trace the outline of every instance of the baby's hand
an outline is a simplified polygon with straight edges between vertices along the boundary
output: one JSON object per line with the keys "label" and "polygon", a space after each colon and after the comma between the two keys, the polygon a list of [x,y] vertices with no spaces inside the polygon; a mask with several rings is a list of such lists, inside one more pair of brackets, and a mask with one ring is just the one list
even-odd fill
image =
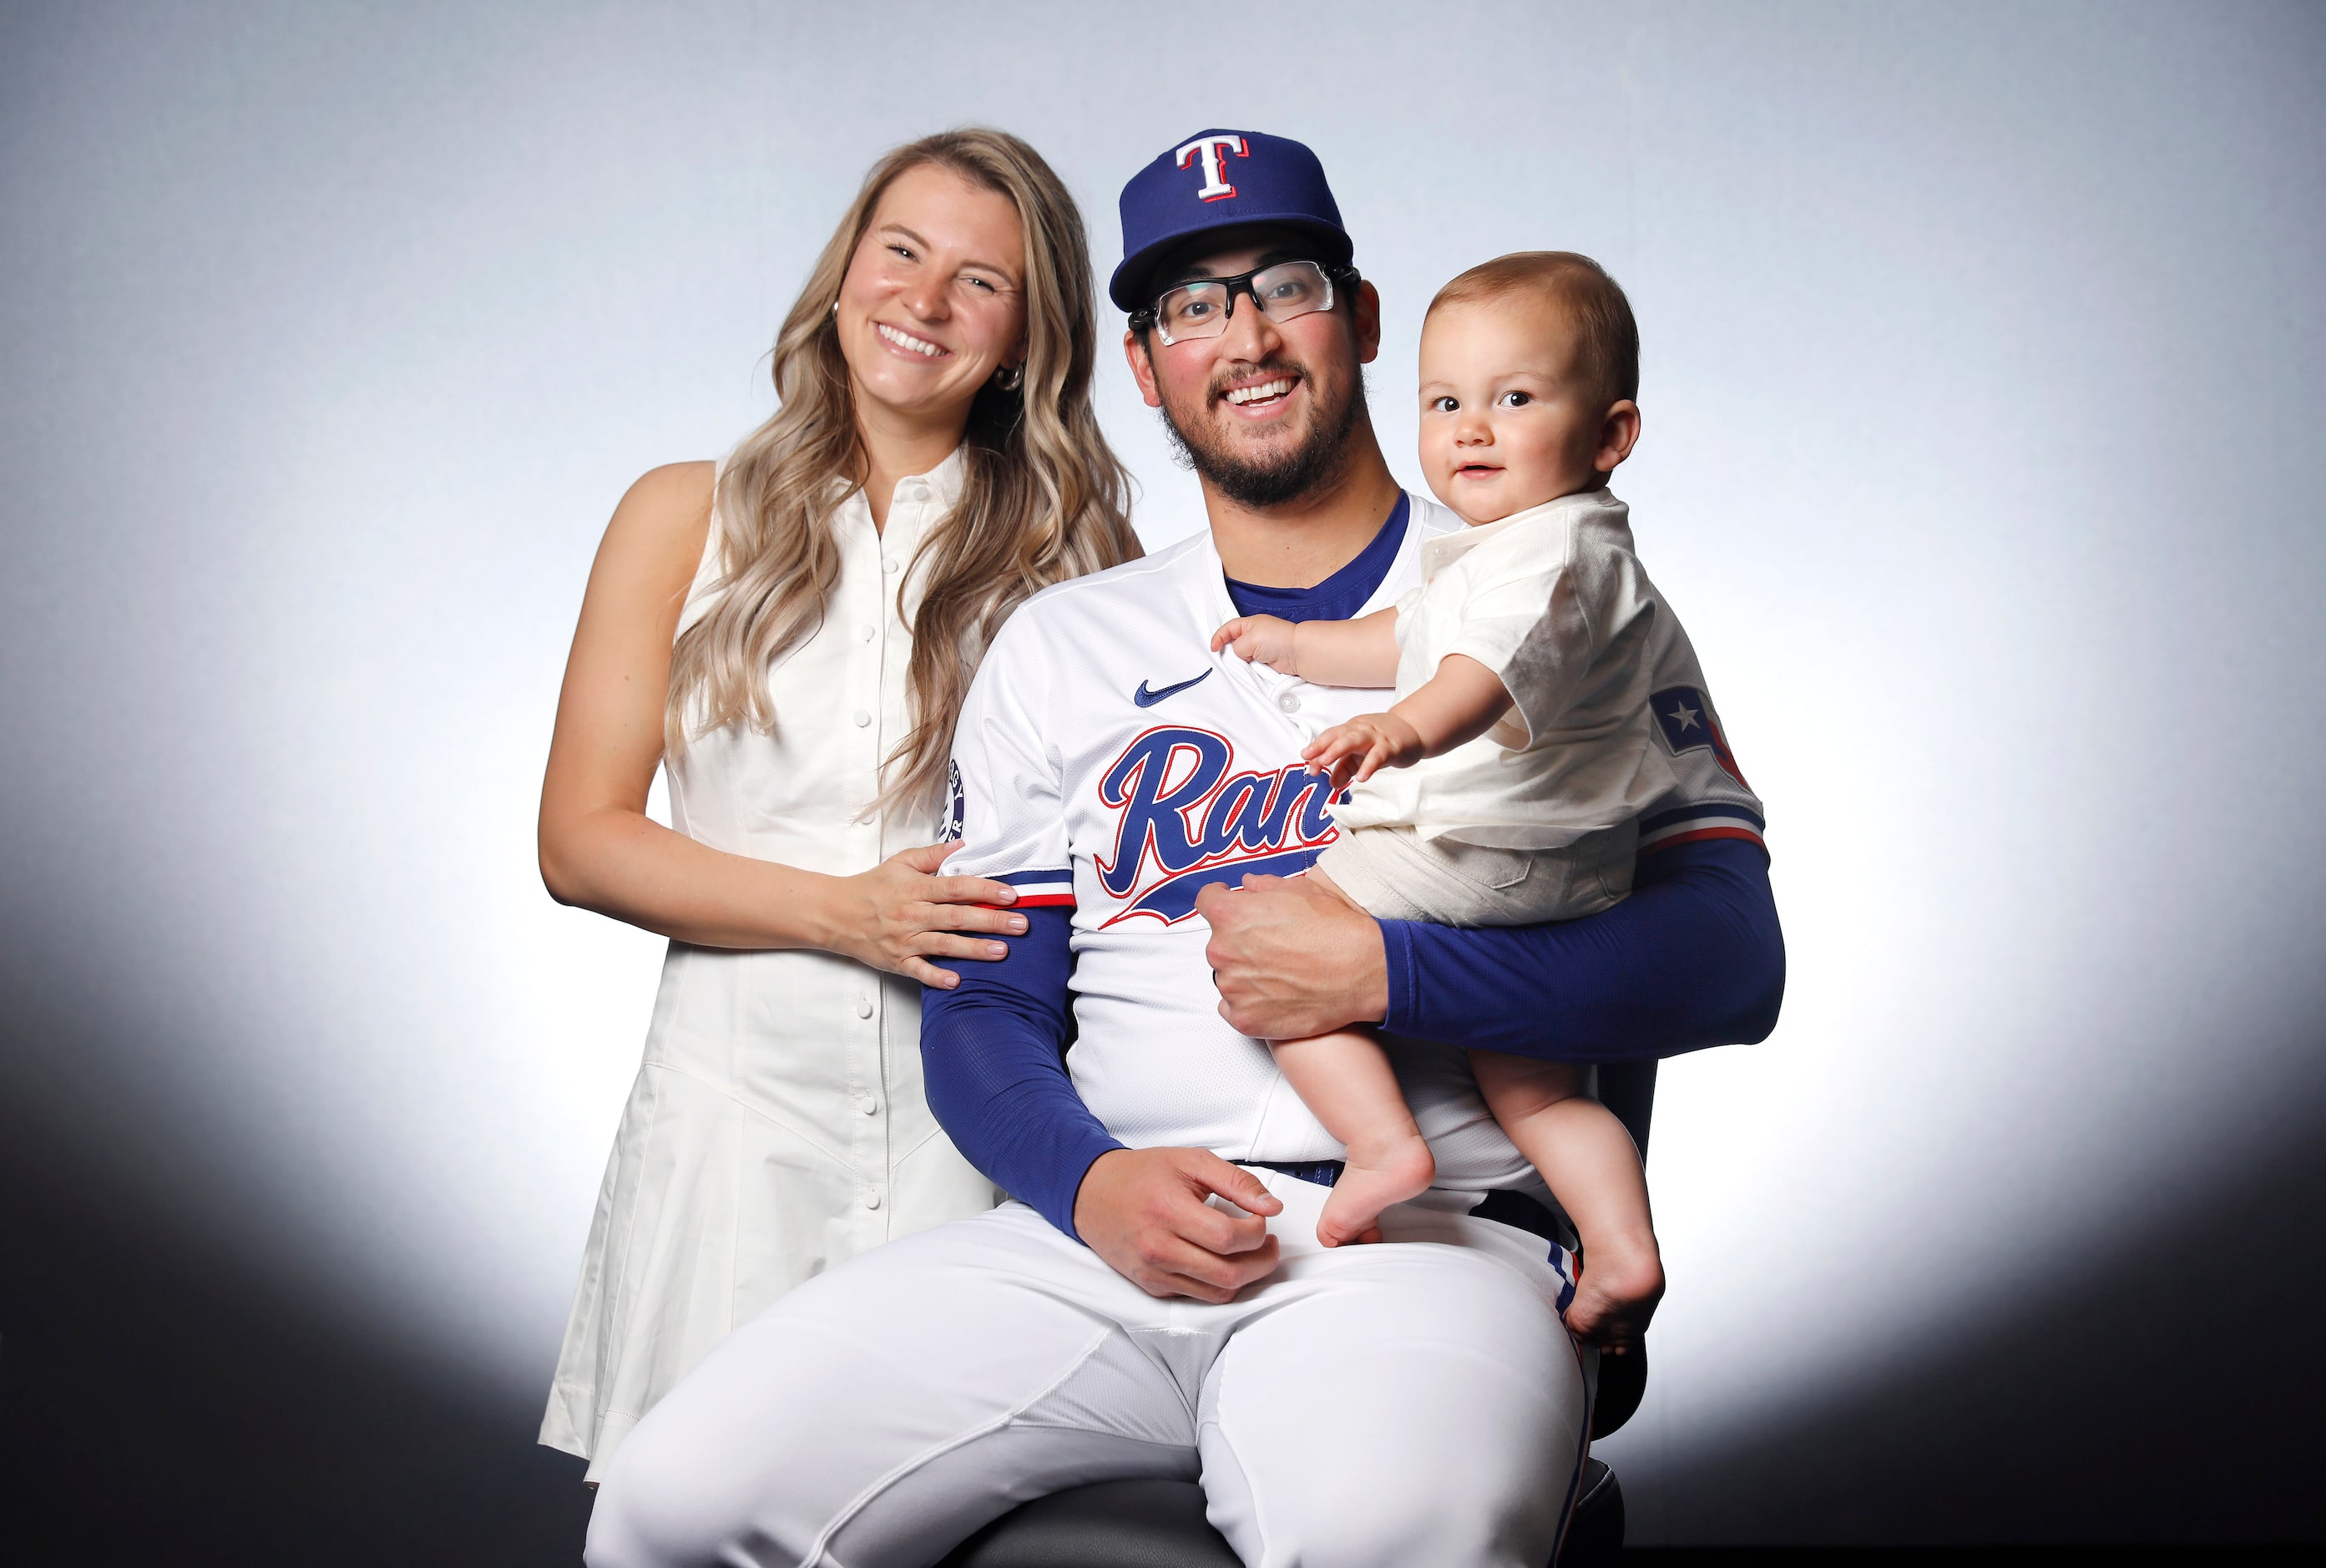
{"label": "baby's hand", "polygon": [[1241,616],[1223,624],[1214,634],[1210,646],[1214,653],[1229,647],[1248,662],[1261,662],[1285,675],[1298,674],[1294,667],[1294,624],[1269,615]]}
{"label": "baby's hand", "polygon": [[1407,722],[1391,714],[1363,714],[1324,732],[1304,749],[1303,759],[1312,767],[1328,770],[1333,791],[1368,779],[1382,767],[1403,767],[1420,759],[1424,747],[1419,733]]}

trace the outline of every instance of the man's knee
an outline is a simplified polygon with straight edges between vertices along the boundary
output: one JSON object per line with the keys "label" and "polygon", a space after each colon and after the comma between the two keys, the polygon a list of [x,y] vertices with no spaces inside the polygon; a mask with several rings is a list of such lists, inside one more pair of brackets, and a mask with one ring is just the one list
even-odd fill
{"label": "man's knee", "polygon": [[1218,1449],[1208,1449],[1204,1478],[1214,1517],[1250,1568],[1405,1568],[1417,1563],[1461,1563],[1475,1568],[1540,1568],[1550,1557],[1565,1501],[1560,1470],[1568,1456],[1537,1452],[1540,1471],[1485,1460],[1473,1449],[1441,1464],[1435,1455],[1412,1455],[1417,1463],[1403,1466],[1366,1463],[1364,1442],[1353,1442],[1335,1452],[1329,1444],[1315,1467],[1270,1463],[1261,1484],[1238,1466],[1217,1463]]}
{"label": "man's knee", "polygon": [[641,1441],[635,1433],[617,1455],[599,1489],[591,1517],[584,1554],[586,1568],[674,1568],[677,1564],[707,1562],[716,1546],[706,1527],[709,1524],[691,1468],[664,1458],[649,1433]]}
{"label": "man's knee", "polygon": [[1385,1255],[1344,1265],[1358,1279],[1259,1325],[1230,1350],[1209,1393],[1205,1477],[1222,1526],[1241,1513],[1245,1535],[1227,1531],[1248,1563],[1344,1565],[1437,1563],[1538,1567],[1549,1558],[1583,1442],[1584,1391],[1579,1364],[1557,1317],[1536,1285],[1503,1263],[1453,1248],[1380,1249]]}
{"label": "man's knee", "polygon": [[[743,1458],[692,1441],[684,1427],[658,1425],[650,1420],[635,1429],[609,1465],[593,1507],[585,1549],[586,1568],[682,1568],[734,1562],[735,1548],[752,1544],[773,1550],[790,1545],[775,1539],[782,1531],[781,1519],[765,1515],[764,1466],[735,1462]],[[787,1560],[770,1554],[766,1562]]]}

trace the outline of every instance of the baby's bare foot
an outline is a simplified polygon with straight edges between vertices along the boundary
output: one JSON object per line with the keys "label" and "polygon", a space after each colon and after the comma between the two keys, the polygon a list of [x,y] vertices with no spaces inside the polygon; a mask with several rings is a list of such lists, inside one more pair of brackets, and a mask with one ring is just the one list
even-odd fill
{"label": "baby's bare foot", "polygon": [[1565,1318],[1571,1334],[1608,1352],[1621,1355],[1640,1342],[1666,1287],[1659,1254],[1651,1237],[1636,1240],[1625,1237],[1586,1242],[1583,1267]]}
{"label": "baby's bare foot", "polygon": [[1351,1148],[1344,1171],[1330,1190],[1317,1227],[1317,1239],[1327,1247],[1381,1241],[1378,1216],[1389,1206],[1415,1197],[1428,1189],[1435,1176],[1434,1159],[1426,1142],[1417,1134],[1373,1149]]}

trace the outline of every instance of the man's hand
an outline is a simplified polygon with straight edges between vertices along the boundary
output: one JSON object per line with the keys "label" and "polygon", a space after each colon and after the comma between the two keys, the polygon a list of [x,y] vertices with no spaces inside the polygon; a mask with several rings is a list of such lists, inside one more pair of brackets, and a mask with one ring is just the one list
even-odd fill
{"label": "man's hand", "polygon": [[[1183,1147],[1112,1151],[1092,1162],[1076,1195],[1073,1223],[1084,1244],[1118,1272],[1156,1297],[1186,1296],[1214,1303],[1226,1302],[1246,1285],[1272,1274],[1278,1264],[1278,1244],[1260,1217],[1280,1213],[1282,1205],[1254,1175],[1208,1151]],[[1205,1201],[1215,1193],[1248,1212],[1242,1218],[1226,1214]]]}
{"label": "man's hand", "polygon": [[1237,891],[1214,883],[1201,890],[1195,907],[1212,928],[1205,953],[1221,995],[1220,1014],[1240,1031],[1263,1040],[1302,1039],[1356,1023],[1380,1022],[1388,1009],[1386,957],[1380,929],[1372,917],[1344,897],[1307,878],[1247,875]]}

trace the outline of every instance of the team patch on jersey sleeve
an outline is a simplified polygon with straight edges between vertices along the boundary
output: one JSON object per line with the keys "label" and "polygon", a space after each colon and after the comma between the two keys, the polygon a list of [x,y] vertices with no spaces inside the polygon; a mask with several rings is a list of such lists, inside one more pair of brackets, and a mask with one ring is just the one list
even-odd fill
{"label": "team patch on jersey sleeve", "polygon": [[1073,907],[1076,902],[1071,870],[1056,869],[987,873],[988,879],[1006,883],[1017,889],[1019,897],[1011,908]]}
{"label": "team patch on jersey sleeve", "polygon": [[1675,755],[1693,750],[1708,749],[1720,769],[1741,786],[1750,789],[1737,766],[1707,701],[1698,687],[1670,686],[1653,694],[1649,702],[1666,743]]}
{"label": "team patch on jersey sleeve", "polygon": [[1726,803],[1702,802],[1653,815],[1641,820],[1638,853],[1642,855],[1682,844],[1718,838],[1743,839],[1765,848],[1763,817],[1744,807]]}

